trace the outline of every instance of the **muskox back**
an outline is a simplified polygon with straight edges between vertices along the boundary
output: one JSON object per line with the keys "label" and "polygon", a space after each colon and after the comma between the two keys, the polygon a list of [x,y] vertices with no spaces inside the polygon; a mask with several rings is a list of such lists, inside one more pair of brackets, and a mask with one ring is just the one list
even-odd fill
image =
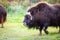
{"label": "muskox back", "polygon": [[5,9],[1,4],[0,7],[0,25],[1,23],[3,28],[3,24],[6,20],[6,18],[7,14]]}
{"label": "muskox back", "polygon": [[54,4],[53,6],[52,4],[50,5],[46,3],[38,3],[37,5],[29,9],[28,12],[30,12],[32,16],[33,16],[35,20],[34,21],[36,20],[37,21],[41,20],[39,21],[44,24],[45,22],[48,23],[49,26],[58,26],[60,22],[60,5]]}

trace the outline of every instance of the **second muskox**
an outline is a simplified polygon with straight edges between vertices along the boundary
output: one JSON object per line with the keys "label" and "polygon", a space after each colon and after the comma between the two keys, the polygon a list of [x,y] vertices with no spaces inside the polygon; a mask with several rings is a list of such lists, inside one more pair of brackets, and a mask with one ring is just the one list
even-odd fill
{"label": "second muskox", "polygon": [[42,35],[42,31],[44,28],[44,31],[47,35],[48,33],[47,28],[49,27],[47,26],[59,27],[59,34],[60,32],[60,4],[50,4],[42,2],[39,2],[38,4],[34,6],[29,9],[28,8],[27,14],[26,14],[23,22],[24,24],[25,25],[29,28],[38,28],[40,32],[40,35]]}
{"label": "second muskox", "polygon": [[2,29],[4,27],[3,24],[6,20],[7,13],[5,9],[1,4],[0,6],[0,24],[2,24]]}

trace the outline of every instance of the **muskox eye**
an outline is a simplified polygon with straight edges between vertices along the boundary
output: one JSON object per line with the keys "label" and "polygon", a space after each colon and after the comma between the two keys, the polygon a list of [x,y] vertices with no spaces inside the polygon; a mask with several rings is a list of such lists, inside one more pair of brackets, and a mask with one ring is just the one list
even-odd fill
{"label": "muskox eye", "polygon": [[26,15],[25,17],[25,21],[26,20],[30,19],[29,15]]}
{"label": "muskox eye", "polygon": [[32,17],[34,14],[34,12],[31,12]]}

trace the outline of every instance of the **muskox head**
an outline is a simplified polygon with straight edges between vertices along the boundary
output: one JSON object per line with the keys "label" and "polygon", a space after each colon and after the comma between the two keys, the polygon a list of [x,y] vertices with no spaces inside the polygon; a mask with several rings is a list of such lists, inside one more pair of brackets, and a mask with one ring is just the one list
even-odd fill
{"label": "muskox head", "polygon": [[[29,28],[34,28],[38,29],[40,25],[39,22],[40,21],[36,21],[35,16],[31,15],[30,11],[29,13],[28,11],[26,15],[25,15],[23,23],[24,25],[25,26]],[[38,27],[37,28],[37,26],[38,26]]]}
{"label": "muskox head", "polygon": [[32,28],[30,27],[34,26],[34,21],[33,23],[32,17],[30,13],[31,12],[27,12],[27,13],[24,18],[24,22],[23,20],[24,25],[28,27],[28,28]]}

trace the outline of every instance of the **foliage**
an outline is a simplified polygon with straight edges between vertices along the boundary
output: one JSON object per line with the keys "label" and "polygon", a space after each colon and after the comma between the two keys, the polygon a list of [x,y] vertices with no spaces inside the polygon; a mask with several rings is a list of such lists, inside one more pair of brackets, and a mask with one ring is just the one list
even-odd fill
{"label": "foliage", "polygon": [[8,6],[8,1],[6,0],[0,0],[0,4],[1,4],[5,7],[7,8]]}
{"label": "foliage", "polygon": [[15,12],[20,13],[21,13],[25,10],[21,7],[23,6],[15,5],[13,6],[9,6],[8,11],[8,12],[17,13]]}

